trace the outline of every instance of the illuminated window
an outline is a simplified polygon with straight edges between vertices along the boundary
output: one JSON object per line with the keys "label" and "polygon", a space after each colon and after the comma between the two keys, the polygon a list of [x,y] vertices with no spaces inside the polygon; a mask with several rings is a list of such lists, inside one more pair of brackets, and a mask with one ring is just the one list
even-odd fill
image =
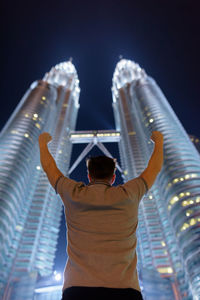
{"label": "illuminated window", "polygon": [[173,183],[177,183],[179,180],[180,179],[176,178],[173,180]]}
{"label": "illuminated window", "polygon": [[200,223],[200,218],[191,218],[188,223],[184,223],[181,228],[180,231],[183,231],[192,226],[196,225],[197,221],[198,222]]}
{"label": "illuminated window", "polygon": [[200,203],[200,197],[197,197],[196,199],[196,203]]}
{"label": "illuminated window", "polygon": [[190,225],[192,226],[196,224],[197,222],[197,220],[193,218],[190,220]]}
{"label": "illuminated window", "polygon": [[157,269],[159,273],[171,273],[169,274],[173,273],[173,269],[170,267],[166,267],[164,268],[159,268]]}
{"label": "illuminated window", "polygon": [[16,227],[15,227],[17,231],[22,231],[23,229],[24,228],[20,225],[16,225]]}
{"label": "illuminated window", "polygon": [[128,173],[128,171],[126,170],[124,170],[124,175],[127,175]]}
{"label": "illuminated window", "polygon": [[12,130],[11,133],[14,134],[18,134],[18,131],[16,130]]}
{"label": "illuminated window", "polygon": [[42,96],[42,100],[46,100],[46,97],[44,96]]}
{"label": "illuminated window", "polygon": [[25,116],[27,119],[29,116],[29,114],[26,113]]}
{"label": "illuminated window", "polygon": [[80,138],[83,137],[81,138],[86,137],[92,137],[95,135],[93,134],[72,134],[71,137],[74,138]]}
{"label": "illuminated window", "polygon": [[149,199],[153,199],[153,196],[151,195],[150,194]]}
{"label": "illuminated window", "polygon": [[155,122],[154,121],[154,119],[152,118],[148,121],[151,123]]}
{"label": "illuminated window", "polygon": [[180,230],[182,231],[186,230],[189,226],[189,224],[188,223],[184,223]]}
{"label": "illuminated window", "polygon": [[186,211],[186,216],[190,216],[193,212],[194,211],[190,209]]}
{"label": "illuminated window", "polygon": [[171,206],[172,205],[178,201],[179,199],[179,197],[178,196],[174,196],[170,201]]}
{"label": "illuminated window", "polygon": [[40,166],[36,166],[36,169],[39,170],[42,168]]}
{"label": "illuminated window", "polygon": [[161,244],[164,248],[166,245],[167,244],[163,241],[161,241]]}
{"label": "illuminated window", "polygon": [[23,135],[27,138],[30,136],[28,135],[30,134],[26,133]]}
{"label": "illuminated window", "polygon": [[58,150],[60,151],[57,153],[61,154],[62,152],[62,150]]}
{"label": "illuminated window", "polygon": [[193,178],[196,178],[197,176],[197,174],[191,174],[192,179]]}
{"label": "illuminated window", "polygon": [[39,123],[36,123],[35,126],[40,129],[41,127]]}
{"label": "illuminated window", "polygon": [[32,115],[36,118],[38,118],[38,114],[37,115],[36,113]]}

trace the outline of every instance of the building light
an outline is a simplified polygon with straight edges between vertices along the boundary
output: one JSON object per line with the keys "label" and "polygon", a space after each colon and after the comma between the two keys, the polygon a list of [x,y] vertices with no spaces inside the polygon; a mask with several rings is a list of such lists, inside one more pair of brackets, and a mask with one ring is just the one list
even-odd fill
{"label": "building light", "polygon": [[16,130],[12,130],[11,133],[14,134],[18,134],[18,131]]}
{"label": "building light", "polygon": [[81,138],[88,137],[92,137],[95,135],[93,134],[73,134],[72,133],[71,138]]}
{"label": "building light", "polygon": [[62,150],[59,150],[58,153],[61,154],[62,152]]}
{"label": "building light", "polygon": [[54,277],[56,281],[60,281],[62,278],[61,274],[56,271],[54,271]]}
{"label": "building light", "polygon": [[38,114],[37,115],[36,113],[32,115],[36,118],[38,118]]}
{"label": "building light", "polygon": [[29,116],[28,112],[27,114],[26,112],[25,117],[28,118]]}
{"label": "building light", "polygon": [[157,268],[158,272],[161,273],[171,273],[169,274],[173,273],[173,269],[170,267],[164,267],[162,268]]}
{"label": "building light", "polygon": [[125,174],[123,175],[125,175],[129,174],[128,173],[127,169],[126,171],[125,169],[123,173]]}
{"label": "building light", "polygon": [[161,244],[164,248],[166,245],[167,244],[163,241],[161,241]]}
{"label": "building light", "polygon": [[35,126],[40,129],[41,127],[39,123],[36,123]]}
{"label": "building light", "polygon": [[191,174],[191,178],[196,178],[197,176],[197,174],[193,174],[195,173]]}
{"label": "building light", "polygon": [[23,227],[20,225],[16,225],[16,227],[15,227],[18,232],[19,230],[19,232],[23,230]]}
{"label": "building light", "polygon": [[200,223],[200,218],[194,218],[190,219],[189,223],[184,223],[181,228],[180,231],[183,231],[192,226],[196,225],[197,222]]}
{"label": "building light", "polygon": [[155,122],[154,121],[154,119],[152,118],[148,121],[151,123]]}
{"label": "building light", "polygon": [[190,225],[192,226],[196,224],[197,220],[196,222],[196,219],[192,218],[190,221]]}
{"label": "building light", "polygon": [[23,135],[27,138],[30,136],[28,135],[30,134],[26,133]]}
{"label": "building light", "polygon": [[42,168],[38,165],[37,167],[36,165],[36,169],[39,170]]}
{"label": "building light", "polygon": [[42,100],[46,100],[46,97],[44,96],[42,96]]}
{"label": "building light", "polygon": [[200,197],[197,197],[196,199],[196,203],[200,203]]}
{"label": "building light", "polygon": [[150,194],[149,199],[153,199],[153,196],[151,195]]}
{"label": "building light", "polygon": [[179,198],[180,196],[181,198],[185,196],[185,192],[184,194],[183,192],[179,194]]}
{"label": "building light", "polygon": [[183,206],[188,206],[189,205],[189,201],[186,201],[186,200],[182,202],[182,206],[185,207]]}
{"label": "building light", "polygon": [[189,224],[188,223],[184,223],[180,230],[181,231],[182,231],[186,230],[189,226]]}
{"label": "building light", "polygon": [[174,196],[170,201],[171,206],[172,205],[178,201],[179,199],[179,197],[178,196]]}
{"label": "building light", "polygon": [[173,183],[177,183],[179,180],[180,179],[176,178],[173,180]]}

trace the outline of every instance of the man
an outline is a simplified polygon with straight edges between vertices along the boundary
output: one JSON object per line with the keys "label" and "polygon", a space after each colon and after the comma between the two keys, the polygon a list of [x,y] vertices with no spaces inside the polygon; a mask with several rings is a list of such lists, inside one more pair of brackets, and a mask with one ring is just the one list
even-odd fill
{"label": "man", "polygon": [[137,262],[136,247],[136,232],[138,221],[138,211],[139,203],[142,197],[153,184],[162,167],[163,161],[163,135],[157,131],[153,131],[151,138],[155,143],[153,152],[147,167],[140,176],[125,183],[114,187],[112,185],[115,179],[115,160],[105,156],[95,157],[87,160],[88,176],[90,182],[87,186],[81,182],[77,182],[64,176],[57,167],[55,162],[48,149],[47,145],[52,139],[48,133],[42,133],[39,137],[40,154],[42,167],[46,173],[50,183],[60,195],[64,205],[68,232],[67,231],[68,247],[68,259],[64,274],[63,296],[62,300],[81,299],[110,299],[112,296],[115,299],[142,299],[138,279],[136,267]]}

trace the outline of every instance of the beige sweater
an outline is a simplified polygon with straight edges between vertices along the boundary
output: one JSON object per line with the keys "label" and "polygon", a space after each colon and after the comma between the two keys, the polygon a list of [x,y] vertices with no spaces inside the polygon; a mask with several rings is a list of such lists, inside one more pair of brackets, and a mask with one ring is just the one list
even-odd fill
{"label": "beige sweater", "polygon": [[137,242],[136,236],[136,232],[138,221],[138,210],[139,202],[146,191],[146,187],[144,181],[139,177],[129,181],[122,185],[114,186],[110,186],[101,182],[85,186],[83,183],[72,180],[66,177],[61,177],[58,182],[57,186],[57,190],[61,197],[65,208],[65,214],[67,225],[67,231],[68,247],[67,245],[68,258],[64,273],[64,279],[63,290],[69,287],[76,286],[101,287],[118,288],[133,288],[140,291],[136,266],[137,264],[136,246]]}

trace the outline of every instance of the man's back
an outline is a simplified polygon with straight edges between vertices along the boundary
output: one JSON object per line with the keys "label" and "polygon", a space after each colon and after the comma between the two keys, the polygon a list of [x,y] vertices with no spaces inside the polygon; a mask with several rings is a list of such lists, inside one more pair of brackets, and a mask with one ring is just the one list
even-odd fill
{"label": "man's back", "polygon": [[63,289],[73,286],[107,287],[114,288],[132,288],[140,290],[137,275],[136,266],[137,262],[136,251],[136,233],[139,201],[146,190],[145,185],[141,178],[137,178],[117,187],[112,187],[104,183],[91,184],[87,186],[81,183],[78,183],[65,177],[61,179],[58,185],[58,192],[61,196],[65,207],[65,212],[68,231],[68,260],[65,271],[65,280]]}
{"label": "man's back", "polygon": [[[105,156],[94,157],[87,160],[88,177],[89,181],[95,183],[93,188],[91,184],[85,187],[83,183],[78,183],[68,178],[64,177],[63,173],[59,170],[54,159],[48,149],[47,145],[52,139],[49,133],[43,133],[39,136],[40,156],[42,166],[47,175],[49,182],[60,195],[64,203],[68,230],[68,251],[69,257],[65,271],[65,276],[62,300],[67,299],[75,300],[82,299],[110,299],[112,295],[116,299],[142,299],[137,276],[136,265],[136,234],[138,206],[140,200],[145,192],[150,189],[162,167],[163,161],[163,134],[157,131],[153,131],[151,137],[154,143],[154,149],[147,167],[138,178],[129,181],[121,186],[115,187],[111,187],[115,179],[116,160]],[[104,180],[100,184],[99,180]],[[131,288],[123,288],[127,286]]]}

